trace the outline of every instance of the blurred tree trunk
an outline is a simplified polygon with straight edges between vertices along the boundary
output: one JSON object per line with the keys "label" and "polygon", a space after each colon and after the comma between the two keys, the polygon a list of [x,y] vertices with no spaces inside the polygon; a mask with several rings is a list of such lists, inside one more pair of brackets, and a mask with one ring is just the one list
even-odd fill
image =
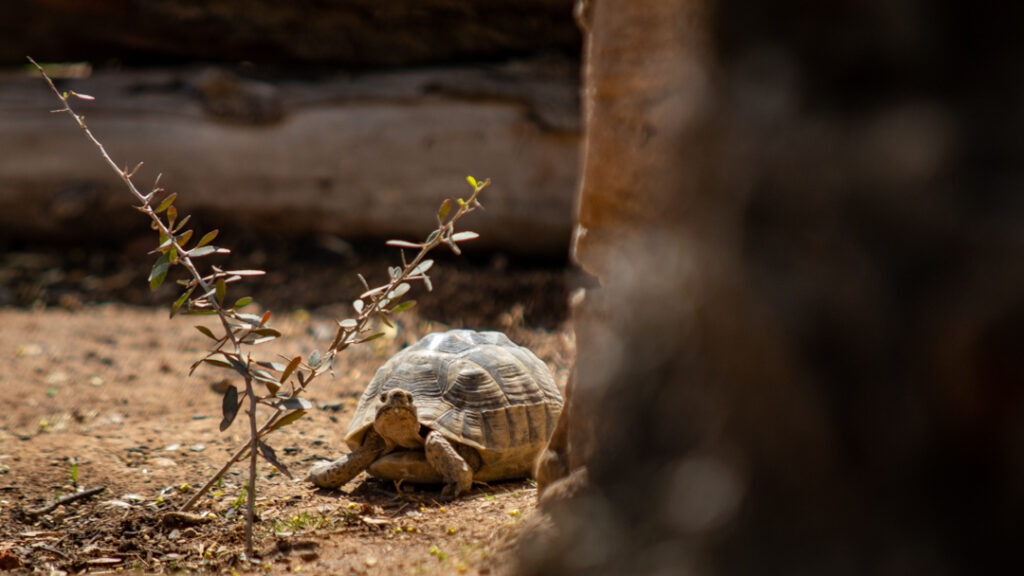
{"label": "blurred tree trunk", "polygon": [[578,357],[561,446],[565,472],[585,462],[592,482],[566,501],[544,501],[554,528],[524,540],[519,571],[529,574],[935,574],[1017,572],[1024,497],[1024,154],[1023,41],[1014,28],[1020,14],[970,8],[955,2],[868,1],[811,6],[797,1],[758,6],[736,1],[593,0],[586,58],[584,166],[576,241],[578,262],[601,282],[576,308]]}

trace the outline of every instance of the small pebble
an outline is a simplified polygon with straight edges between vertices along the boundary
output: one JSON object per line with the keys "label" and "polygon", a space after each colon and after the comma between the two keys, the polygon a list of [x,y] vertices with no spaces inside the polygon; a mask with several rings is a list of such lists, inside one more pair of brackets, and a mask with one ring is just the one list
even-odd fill
{"label": "small pebble", "polygon": [[18,346],[16,350],[16,356],[21,357],[29,357],[38,356],[43,353],[43,348],[39,344],[29,343]]}
{"label": "small pebble", "polygon": [[46,383],[51,385],[55,384],[59,384],[66,383],[69,379],[68,373],[61,371],[56,371],[47,375],[45,379]]}

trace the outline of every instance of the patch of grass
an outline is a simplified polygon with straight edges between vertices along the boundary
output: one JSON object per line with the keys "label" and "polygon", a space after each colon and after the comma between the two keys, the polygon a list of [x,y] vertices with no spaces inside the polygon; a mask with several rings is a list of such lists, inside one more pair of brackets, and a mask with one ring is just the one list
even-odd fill
{"label": "patch of grass", "polygon": [[306,510],[285,520],[274,520],[274,530],[276,533],[291,532],[309,532],[322,529],[335,527],[336,523],[333,519],[322,514],[312,514]]}

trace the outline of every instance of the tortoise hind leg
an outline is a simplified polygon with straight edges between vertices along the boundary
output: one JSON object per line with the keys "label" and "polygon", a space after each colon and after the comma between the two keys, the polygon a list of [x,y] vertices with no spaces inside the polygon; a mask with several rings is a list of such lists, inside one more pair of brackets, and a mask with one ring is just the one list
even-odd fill
{"label": "tortoise hind leg", "polygon": [[367,435],[362,446],[334,461],[322,461],[312,466],[307,475],[307,479],[318,487],[332,489],[341,487],[365,469],[383,454],[386,446],[384,440],[375,432],[371,430]]}
{"label": "tortoise hind leg", "polygon": [[473,470],[466,461],[449,441],[436,431],[431,431],[428,435],[425,442],[425,453],[428,461],[444,478],[446,484],[442,492],[442,499],[452,499],[468,491],[472,484]]}

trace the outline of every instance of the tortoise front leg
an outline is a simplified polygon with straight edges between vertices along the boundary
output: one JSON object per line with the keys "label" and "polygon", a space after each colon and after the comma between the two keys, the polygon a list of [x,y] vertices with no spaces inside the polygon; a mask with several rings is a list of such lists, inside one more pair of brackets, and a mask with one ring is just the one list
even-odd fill
{"label": "tortoise front leg", "polygon": [[426,436],[425,447],[426,460],[445,478],[446,485],[442,492],[442,499],[452,499],[468,491],[472,485],[473,471],[468,464],[449,441],[436,431],[432,431]]}
{"label": "tortoise front leg", "polygon": [[318,487],[333,489],[341,487],[365,469],[383,453],[386,446],[384,440],[375,432],[371,430],[367,434],[362,446],[334,461],[323,460],[312,466],[308,473],[306,478]]}

